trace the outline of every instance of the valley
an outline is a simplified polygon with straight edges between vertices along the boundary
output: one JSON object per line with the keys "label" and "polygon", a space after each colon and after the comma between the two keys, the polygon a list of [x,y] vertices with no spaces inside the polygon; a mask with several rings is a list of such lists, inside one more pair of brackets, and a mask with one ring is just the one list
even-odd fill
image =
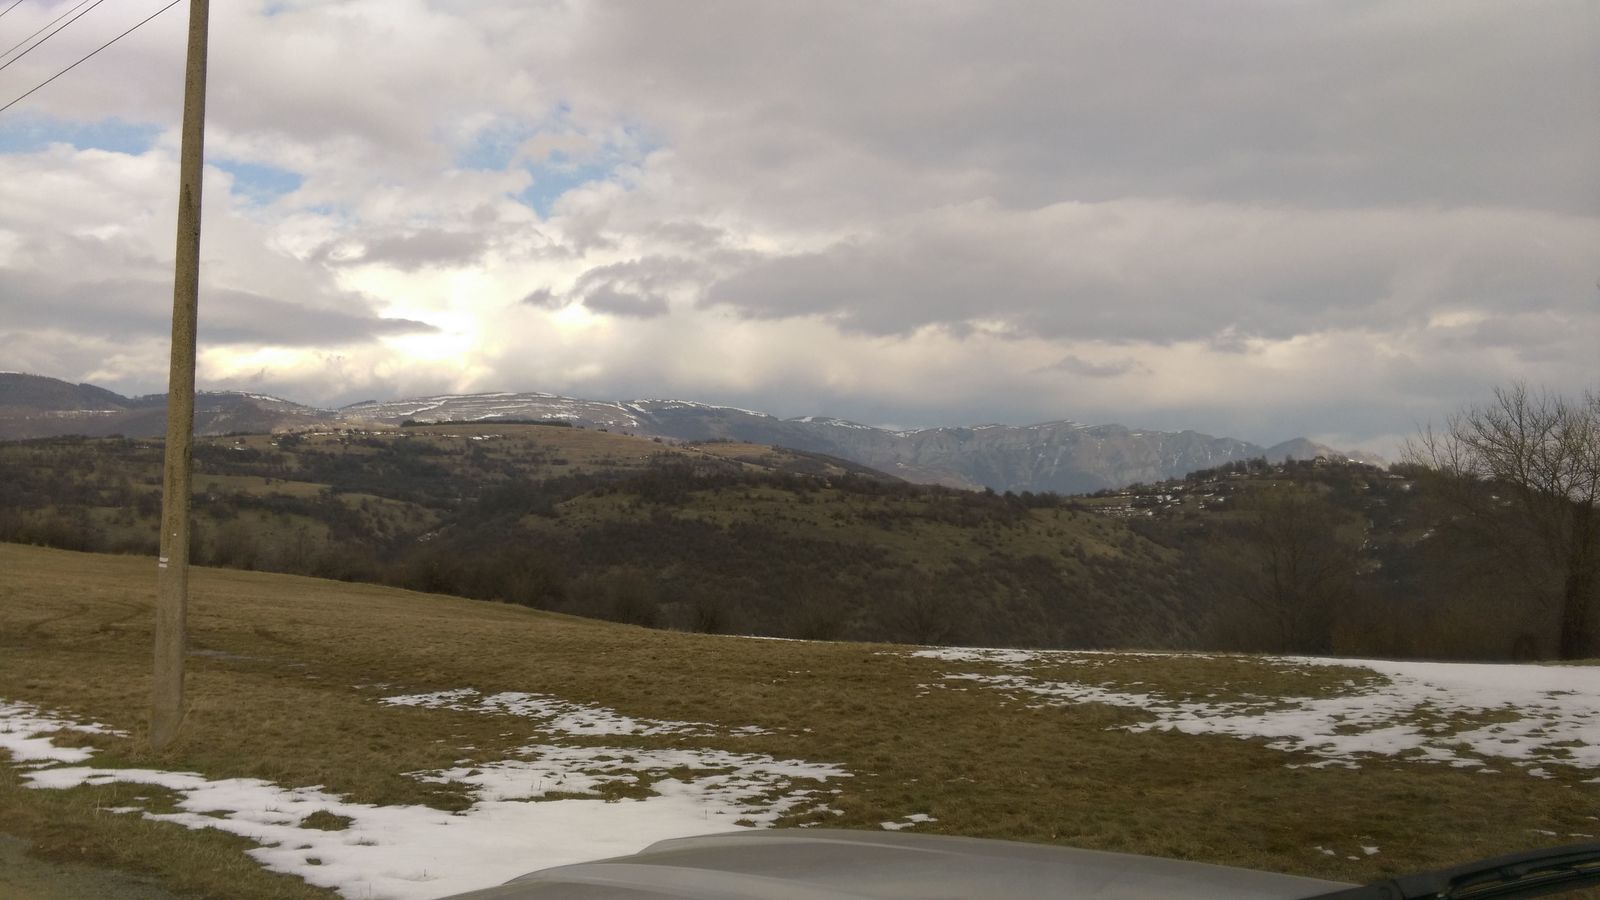
{"label": "valley", "polygon": [[[1349,461],[1235,462],[1177,479],[1082,495],[979,492],[906,482],[837,457],[728,440],[687,443],[564,424],[452,424],[203,437],[196,443],[193,560],[202,564],[385,584],[669,629],[788,637],[1032,647],[1235,650],[1472,659],[1548,658],[1556,654],[1556,584],[1508,539],[1514,533],[1474,530],[1425,472],[1384,470]],[[161,443],[125,438],[55,438],[0,443],[0,539],[67,549],[154,555]],[[1302,559],[1294,573],[1273,572],[1273,560]]]}

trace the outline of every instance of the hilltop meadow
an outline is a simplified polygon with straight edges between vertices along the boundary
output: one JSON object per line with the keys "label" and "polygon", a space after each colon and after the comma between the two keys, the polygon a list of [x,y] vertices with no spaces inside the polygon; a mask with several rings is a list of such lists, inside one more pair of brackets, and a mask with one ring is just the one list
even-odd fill
{"label": "hilltop meadow", "polygon": [[[885,644],[778,641],[650,629],[394,588],[228,569],[197,569],[193,594],[188,717],[176,746],[154,755],[143,744],[155,570],[149,558],[0,545],[0,733],[15,765],[0,767],[1,829],[45,859],[127,873],[151,890],[235,897],[314,896],[333,886],[350,896],[418,896],[501,874],[406,839],[555,803],[579,833],[644,828],[655,810],[688,809],[692,814],[659,827],[711,831],[747,824],[904,828],[1155,854],[1357,881],[1596,833],[1593,779],[1600,737],[1584,731],[1600,700],[1592,668],[1515,666],[1486,687],[1471,665],[1391,670],[1376,665],[1248,656],[927,651]],[[540,832],[503,865],[538,869],[580,835]],[[1275,714],[1326,719],[1295,742],[1269,736]],[[1552,677],[1569,687],[1553,708],[1504,687],[1521,678],[1532,690]]]}

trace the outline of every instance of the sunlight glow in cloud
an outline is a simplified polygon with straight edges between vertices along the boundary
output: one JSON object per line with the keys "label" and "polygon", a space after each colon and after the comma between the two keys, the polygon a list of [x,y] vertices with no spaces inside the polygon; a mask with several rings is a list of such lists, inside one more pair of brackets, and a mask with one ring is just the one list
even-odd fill
{"label": "sunlight glow in cloud", "polygon": [[[1346,446],[1386,449],[1398,434],[1513,377],[1578,391],[1600,380],[1595,247],[1600,246],[1599,71],[1591,64],[1600,11],[1578,0],[1524,7],[1481,0],[1414,8],[1250,2],[1227,11],[1085,3],[684,4],[250,0],[214,11],[205,220],[202,387],[255,389],[318,404],[450,390],[545,390],[607,399],[666,394],[795,414],[928,424],[1071,419],[1209,431],[1269,443],[1297,434],[1340,435]],[[178,15],[160,18],[0,120],[0,365],[141,393],[163,390],[183,26]],[[100,14],[0,75],[0,89],[35,83],[119,26]],[[44,0],[25,0],[4,24],[29,31],[56,13]]]}

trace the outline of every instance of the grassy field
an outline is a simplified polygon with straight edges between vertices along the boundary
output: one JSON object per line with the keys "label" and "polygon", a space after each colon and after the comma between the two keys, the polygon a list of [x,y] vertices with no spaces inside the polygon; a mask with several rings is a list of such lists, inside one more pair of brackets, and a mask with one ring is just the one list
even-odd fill
{"label": "grassy field", "polygon": [[[406,774],[511,758],[532,739],[577,746],[600,739],[542,732],[538,724],[514,715],[383,704],[384,695],[453,690],[537,692],[638,717],[706,723],[702,733],[610,736],[607,742],[642,751],[697,746],[827,763],[847,769],[823,809],[801,805],[777,822],[873,829],[920,813],[934,818],[916,829],[1154,854],[1355,881],[1595,834],[1600,805],[1591,770],[1553,764],[1542,779],[1508,766],[1494,775],[1388,757],[1364,759],[1358,769],[1294,767],[1318,758],[1269,748],[1265,740],[1120,729],[1148,718],[1141,710],[1098,703],[1043,705],[1006,691],[950,688],[951,663],[885,645],[790,642],[653,631],[490,603],[297,577],[199,569],[193,587],[188,718],[177,746],[155,755],[143,745],[155,570],[150,559],[82,554],[0,543],[0,698],[126,729],[128,736],[78,735],[57,739],[99,748],[93,764],[263,779],[287,788],[316,785],[356,803],[466,809],[477,799],[467,783],[429,783]],[[322,895],[292,876],[268,873],[245,854],[249,840],[108,811],[138,795],[153,813],[172,801],[158,789],[110,785],[30,791],[23,769],[0,765],[1,829],[53,864],[87,865],[135,873],[173,891],[239,898]],[[1105,656],[1106,682],[1175,696],[1322,697],[1370,684],[1372,673],[1333,666],[1313,672],[1249,657],[1173,657]],[[1002,674],[1006,667],[980,660],[962,664],[961,672]],[[622,803],[651,789],[645,779],[607,799]]]}

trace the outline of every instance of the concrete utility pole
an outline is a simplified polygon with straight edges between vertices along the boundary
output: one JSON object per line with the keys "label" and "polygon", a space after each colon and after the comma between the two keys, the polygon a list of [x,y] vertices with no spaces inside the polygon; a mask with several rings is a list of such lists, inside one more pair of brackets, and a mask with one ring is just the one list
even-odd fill
{"label": "concrete utility pole", "polygon": [[191,494],[192,443],[194,416],[196,344],[209,0],[190,0],[190,12],[182,131],[174,293],[163,490],[150,743],[154,750],[164,749],[175,739],[183,717]]}

